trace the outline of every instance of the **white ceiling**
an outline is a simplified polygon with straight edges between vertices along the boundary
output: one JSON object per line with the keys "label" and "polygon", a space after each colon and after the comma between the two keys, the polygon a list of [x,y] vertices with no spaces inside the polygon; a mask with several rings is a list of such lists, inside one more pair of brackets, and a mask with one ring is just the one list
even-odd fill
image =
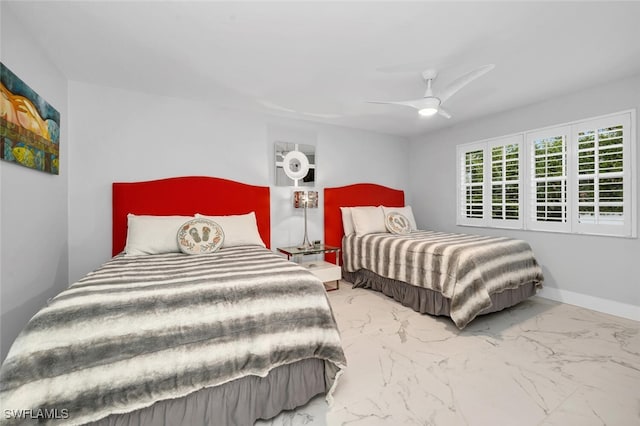
{"label": "white ceiling", "polygon": [[[429,132],[492,113],[496,113],[640,73],[640,2],[382,2],[364,1],[334,2],[92,1],[2,1],[1,7],[10,9],[31,36],[50,53],[50,58],[70,80],[79,81],[176,97],[203,100],[225,108],[249,110],[405,136]],[[453,96],[445,105],[454,118],[419,117],[415,110],[399,106],[368,104],[366,100],[404,100],[422,97],[425,87],[420,75],[425,68],[438,68],[441,72],[433,87],[439,88],[473,68],[492,63],[497,67]]]}

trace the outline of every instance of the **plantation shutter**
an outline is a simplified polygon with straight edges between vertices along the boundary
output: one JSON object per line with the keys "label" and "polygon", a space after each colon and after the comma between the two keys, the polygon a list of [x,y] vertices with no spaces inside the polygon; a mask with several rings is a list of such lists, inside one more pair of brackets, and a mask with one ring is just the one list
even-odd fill
{"label": "plantation shutter", "polygon": [[500,227],[521,228],[522,224],[521,170],[522,158],[522,135],[517,135],[488,142],[488,152],[491,156],[490,161],[490,173],[489,186],[491,190],[490,212],[491,214],[490,223],[494,226]]}
{"label": "plantation shutter", "polygon": [[527,229],[554,231],[570,231],[571,227],[568,208],[568,188],[567,184],[568,170],[568,159],[567,155],[568,139],[571,133],[571,127],[563,126],[527,134],[527,143],[529,151],[529,211],[527,223]]}
{"label": "plantation shutter", "polygon": [[629,148],[631,117],[629,113],[625,113],[579,123],[574,127],[574,139],[576,143],[576,158],[577,156],[575,202],[574,211],[576,215],[575,232],[627,236],[631,236],[631,157]]}
{"label": "plantation shutter", "polygon": [[627,237],[637,237],[636,172],[635,109],[618,113],[522,133],[457,146],[457,224],[519,229]]}
{"label": "plantation shutter", "polygon": [[458,223],[469,225],[481,225],[485,223],[484,205],[485,201],[485,180],[484,176],[485,172],[485,161],[484,144],[460,146],[457,155],[459,163],[458,187],[460,192],[458,198]]}

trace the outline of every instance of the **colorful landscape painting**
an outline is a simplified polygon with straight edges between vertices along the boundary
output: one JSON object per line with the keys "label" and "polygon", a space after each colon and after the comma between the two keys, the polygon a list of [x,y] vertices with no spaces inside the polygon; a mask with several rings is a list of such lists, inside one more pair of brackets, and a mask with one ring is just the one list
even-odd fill
{"label": "colorful landscape painting", "polygon": [[57,175],[59,170],[60,113],[49,104],[5,66],[0,62],[0,159]]}

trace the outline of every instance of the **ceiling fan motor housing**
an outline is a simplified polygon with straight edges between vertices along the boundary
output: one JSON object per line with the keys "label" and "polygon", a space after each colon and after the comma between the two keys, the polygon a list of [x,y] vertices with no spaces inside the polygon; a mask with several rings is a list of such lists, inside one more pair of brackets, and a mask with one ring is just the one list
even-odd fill
{"label": "ceiling fan motor housing", "polygon": [[432,97],[426,97],[420,102],[421,104],[419,110],[419,114],[425,116],[429,116],[433,115],[437,113],[441,102],[439,98],[431,96]]}

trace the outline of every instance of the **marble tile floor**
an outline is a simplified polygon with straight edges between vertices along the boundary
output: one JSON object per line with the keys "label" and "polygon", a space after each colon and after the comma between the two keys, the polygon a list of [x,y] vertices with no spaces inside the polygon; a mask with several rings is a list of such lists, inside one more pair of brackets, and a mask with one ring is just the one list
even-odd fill
{"label": "marble tile floor", "polygon": [[316,397],[305,406],[256,424],[279,426],[312,425],[427,425],[448,426],[463,425],[517,426],[539,425],[578,426],[601,425],[640,425],[640,323],[537,297],[504,311],[476,318],[468,327],[460,332],[448,318],[421,315],[374,291],[352,288],[348,282],[341,282],[340,290],[328,293],[339,325],[348,365],[335,392],[333,404],[329,407],[323,396]]}

